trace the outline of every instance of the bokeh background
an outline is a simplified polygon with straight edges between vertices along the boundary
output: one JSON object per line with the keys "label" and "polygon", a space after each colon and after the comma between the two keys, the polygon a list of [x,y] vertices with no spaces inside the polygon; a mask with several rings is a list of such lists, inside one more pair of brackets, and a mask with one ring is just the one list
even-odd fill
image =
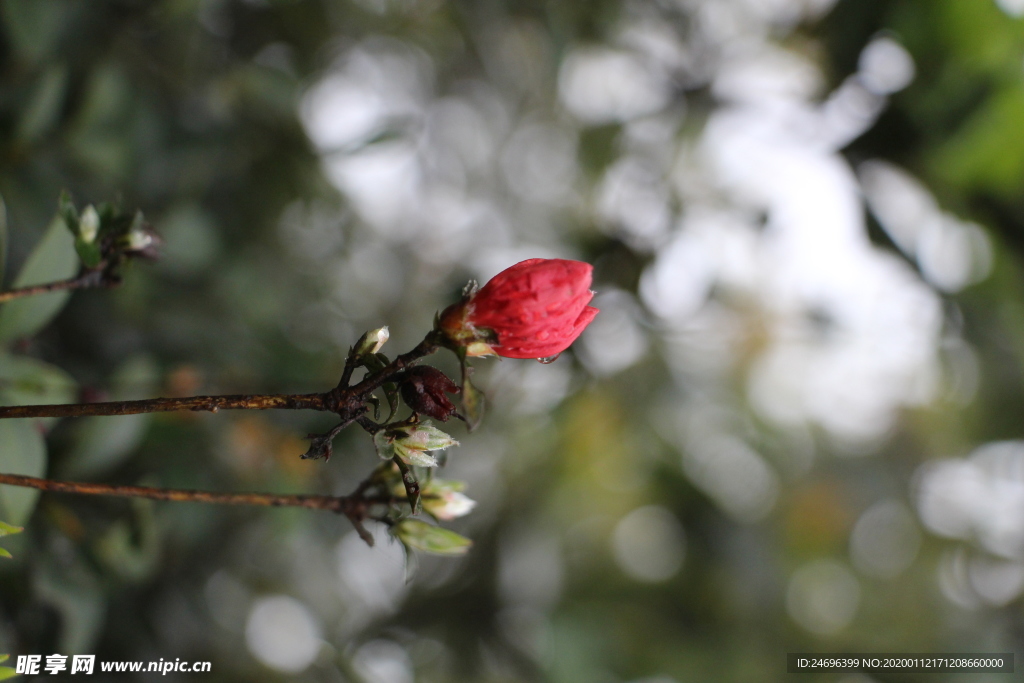
{"label": "bokeh background", "polygon": [[[15,559],[0,561],[0,652],[94,654],[105,660],[211,660],[210,681],[667,683],[784,680],[786,651],[1024,651],[1024,18],[1022,0],[350,0],[0,1],[0,185],[8,220],[7,287],[45,233],[64,187],[82,204],[112,199],[144,211],[165,240],[161,262],[133,267],[119,290],[77,292],[38,335],[16,314],[0,314],[2,401],[319,390],[335,385],[347,347],[367,328],[390,325],[390,352],[410,349],[470,277],[483,280],[524,257],[568,257],[593,262],[600,315],[570,352],[551,365],[512,360],[482,362],[476,376],[491,401],[484,425],[450,452],[445,477],[466,480],[478,508],[451,526],[476,542],[463,559],[422,557],[410,577],[398,544],[362,545],[344,519],[302,510],[263,510],[27,494],[0,486],[4,518],[28,529],[4,540]],[[61,421],[42,433],[12,421],[0,426],[0,469],[71,479],[223,490],[346,493],[376,462],[365,434],[343,434],[329,463],[301,461],[305,433],[330,426],[321,414],[227,412]],[[822,674],[804,681],[901,681],[907,677]],[[959,674],[913,680],[1004,680]],[[38,267],[70,268],[57,257]]]}

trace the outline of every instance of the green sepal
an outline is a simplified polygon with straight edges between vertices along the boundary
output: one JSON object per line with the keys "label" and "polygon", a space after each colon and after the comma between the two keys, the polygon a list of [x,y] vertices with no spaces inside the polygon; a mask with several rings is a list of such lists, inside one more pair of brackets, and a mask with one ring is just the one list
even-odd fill
{"label": "green sepal", "polygon": [[461,399],[463,409],[463,413],[467,423],[467,427],[469,431],[475,430],[482,421],[485,409],[485,395],[471,382],[468,371],[463,376]]}
{"label": "green sepal", "polygon": [[60,195],[58,201],[58,214],[66,226],[76,238],[79,236],[79,216],[69,191],[63,190]]}
{"label": "green sepal", "polygon": [[380,409],[380,400],[377,396],[370,396],[365,400],[373,406],[373,413],[375,421],[379,421]]}
{"label": "green sepal", "polygon": [[91,242],[87,242],[80,236],[76,236],[75,244],[75,248],[80,260],[85,267],[90,269],[95,268],[99,265],[102,260],[102,254],[97,239]]}
{"label": "green sepal", "polygon": [[390,412],[384,422],[389,422],[393,418],[399,407],[399,392],[397,383],[391,382],[385,382],[382,387],[388,402]]}
{"label": "green sepal", "polygon": [[427,553],[448,556],[457,556],[465,554],[472,544],[471,540],[443,527],[432,525],[421,520],[413,519],[404,519],[392,528],[392,532],[396,538],[408,548],[419,550]]}

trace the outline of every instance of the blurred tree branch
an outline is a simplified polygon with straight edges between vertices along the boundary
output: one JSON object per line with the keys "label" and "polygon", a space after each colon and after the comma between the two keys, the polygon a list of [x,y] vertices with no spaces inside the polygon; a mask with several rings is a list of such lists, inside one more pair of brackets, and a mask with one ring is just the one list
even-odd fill
{"label": "blurred tree branch", "polygon": [[104,288],[111,288],[120,284],[120,280],[109,277],[105,270],[97,269],[90,269],[84,271],[76,277],[43,284],[33,285],[22,287],[0,292],[0,305],[20,298],[60,291],[70,291],[83,289]]}
{"label": "blurred tree branch", "polygon": [[352,523],[363,540],[373,546],[373,539],[362,526],[362,520],[371,519],[385,523],[390,522],[386,516],[370,516],[369,511],[372,506],[384,506],[404,500],[390,495],[387,491],[371,496],[365,495],[376,483],[378,471],[376,471],[349,496],[334,496],[309,494],[225,493],[140,486],[116,485],[86,482],[59,481],[12,474],[0,474],[0,484],[32,488],[50,492],[140,498],[165,501],[206,503],[245,506],[280,507],[296,507],[319,510],[325,510],[345,515]]}

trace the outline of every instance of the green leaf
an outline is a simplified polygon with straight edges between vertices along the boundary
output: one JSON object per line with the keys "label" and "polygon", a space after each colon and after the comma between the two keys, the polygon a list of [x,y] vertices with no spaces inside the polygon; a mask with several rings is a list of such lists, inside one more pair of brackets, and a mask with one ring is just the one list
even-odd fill
{"label": "green leaf", "polygon": [[5,680],[19,675],[14,667],[8,667],[0,666],[0,680]]}
{"label": "green leaf", "polygon": [[29,357],[13,355],[0,351],[0,405],[60,404],[75,402],[78,386],[74,379],[63,370],[51,364]]}
{"label": "green leaf", "polygon": [[15,526],[2,521],[0,521],[0,536],[4,536],[16,534],[20,533],[24,531],[24,527]]}
{"label": "green leaf", "polygon": [[6,261],[7,237],[8,228],[7,223],[7,214],[5,202],[0,196],[0,284],[2,284]]}
{"label": "green leaf", "polygon": [[140,581],[150,577],[159,564],[161,545],[158,525],[153,509],[153,501],[134,499],[132,503],[135,512],[134,523],[124,519],[116,521],[94,545],[97,558],[118,575],[130,581]]}
{"label": "green leaf", "polygon": [[[75,275],[78,265],[78,260],[74,247],[74,240],[61,218],[55,218],[40,241],[30,255],[12,285],[16,288],[67,279]],[[0,310],[0,344],[5,344],[18,339],[33,336],[54,318],[67,301],[70,292],[62,291],[27,297],[6,303]]]}
{"label": "green leaf", "polygon": [[68,79],[67,68],[63,65],[54,65],[47,68],[38,79],[33,88],[21,113],[14,136],[21,142],[33,142],[41,139],[53,128],[59,118],[67,89]]}
{"label": "green leaf", "polygon": [[[45,442],[36,422],[31,420],[17,419],[0,420],[0,472],[36,477],[45,476],[47,456]],[[39,491],[35,489],[0,484],[0,507],[3,517],[16,525],[22,525],[29,519],[38,499]]]}
{"label": "green leaf", "polygon": [[84,561],[80,553],[71,553],[59,559],[44,559],[32,567],[32,587],[35,598],[54,607],[57,611],[61,620],[61,627],[53,651],[64,653],[94,652],[97,638],[103,626],[107,599],[104,588],[92,566]]}
{"label": "green leaf", "polygon": [[0,6],[6,39],[9,40],[18,61],[32,63],[42,62],[50,55],[57,51],[69,13],[75,9],[63,3],[38,2],[34,0],[5,0]]}
{"label": "green leaf", "polygon": [[415,519],[405,519],[394,526],[392,532],[406,547],[437,555],[456,556],[466,554],[473,541],[450,530]]}
{"label": "green leaf", "polygon": [[[4,522],[0,521],[0,536],[4,536],[18,534],[24,531],[24,528],[8,524]],[[12,554],[5,548],[0,547],[0,557],[4,557],[9,559],[13,559]],[[1,663],[5,659],[0,659]]]}
{"label": "green leaf", "polygon": [[[74,422],[74,444],[68,457],[62,460],[60,476],[70,478],[89,478],[106,473],[119,465],[134,452],[144,437],[152,418],[151,414],[119,416],[114,419],[99,417],[83,418]],[[128,359],[114,372],[110,379],[111,399],[117,401],[138,399],[153,395],[160,381],[160,369],[151,357],[139,354]]]}
{"label": "green leaf", "polygon": [[[11,355],[0,351],[0,405],[64,404],[74,402],[77,396],[77,385],[73,378],[59,368],[48,363],[28,357]],[[48,428],[59,418],[45,418],[33,421]]]}

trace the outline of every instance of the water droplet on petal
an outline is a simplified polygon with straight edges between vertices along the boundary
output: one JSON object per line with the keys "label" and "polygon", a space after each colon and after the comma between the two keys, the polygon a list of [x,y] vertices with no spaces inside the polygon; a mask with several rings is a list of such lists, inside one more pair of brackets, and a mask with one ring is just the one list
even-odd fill
{"label": "water droplet on petal", "polygon": [[552,356],[536,359],[542,364],[550,364],[554,362],[559,358],[561,354],[559,353]]}

